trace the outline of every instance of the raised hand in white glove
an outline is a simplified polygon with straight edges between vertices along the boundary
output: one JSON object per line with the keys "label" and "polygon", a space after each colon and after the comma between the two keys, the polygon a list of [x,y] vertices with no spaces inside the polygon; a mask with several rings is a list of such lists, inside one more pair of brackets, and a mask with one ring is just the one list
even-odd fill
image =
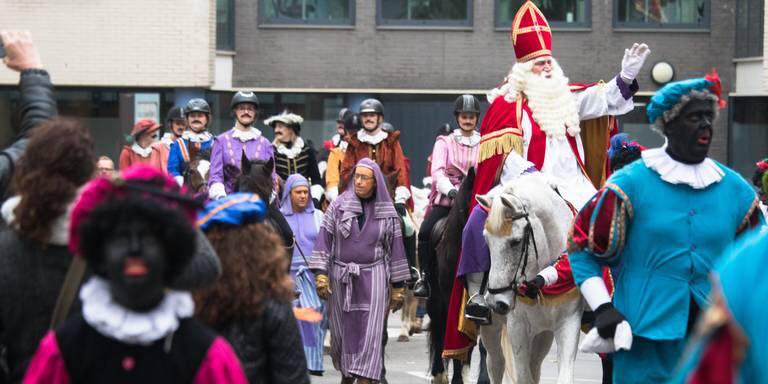
{"label": "raised hand in white glove", "polygon": [[634,43],[632,47],[625,50],[624,56],[622,60],[622,68],[620,74],[620,76],[624,82],[628,84],[633,82],[639,73],[644,63],[651,51],[645,43]]}

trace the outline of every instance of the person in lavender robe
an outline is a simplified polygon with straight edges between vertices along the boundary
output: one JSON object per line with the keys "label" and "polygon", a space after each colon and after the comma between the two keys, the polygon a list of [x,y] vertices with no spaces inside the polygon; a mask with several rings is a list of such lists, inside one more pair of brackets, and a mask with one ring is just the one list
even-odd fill
{"label": "person in lavender robe", "polygon": [[[323,313],[323,305],[317,293],[313,274],[308,267],[308,258],[314,246],[323,218],[323,213],[311,204],[309,180],[299,174],[293,174],[287,179],[283,190],[281,212],[292,229],[294,236],[294,245],[290,270],[290,274],[294,281],[296,290],[299,295],[294,301],[294,308],[311,308],[318,312]],[[321,376],[323,372],[323,343],[325,331],[324,324],[298,320],[309,372],[314,375]]]}
{"label": "person in lavender robe", "polygon": [[351,179],[354,183],[354,188],[349,188],[333,201],[326,211],[309,263],[310,269],[315,273],[318,294],[328,301],[331,338],[331,355],[335,369],[340,370],[343,376],[342,383],[371,383],[381,380],[384,368],[383,361],[387,314],[388,310],[396,311],[402,306],[404,297],[404,283],[410,276],[406,259],[399,218],[386,187],[385,179],[378,165],[372,160],[365,158],[357,162]]}
{"label": "person in lavender robe", "polygon": [[259,101],[254,93],[239,91],[233,97],[230,104],[231,110],[235,117],[235,126],[230,130],[221,134],[214,139],[211,156],[210,173],[208,183],[209,199],[219,199],[235,191],[236,180],[241,171],[241,162],[244,157],[250,160],[267,160],[273,156],[273,148],[269,140],[262,136],[262,132],[252,125],[258,117]]}

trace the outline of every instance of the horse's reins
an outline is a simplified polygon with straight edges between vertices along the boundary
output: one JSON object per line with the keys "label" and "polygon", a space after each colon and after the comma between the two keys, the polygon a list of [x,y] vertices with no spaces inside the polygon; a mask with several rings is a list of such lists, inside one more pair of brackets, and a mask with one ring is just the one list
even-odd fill
{"label": "horse's reins", "polygon": [[[530,240],[533,240],[533,247],[537,263],[539,257],[535,237],[529,217],[527,212],[512,218],[512,221],[525,218],[526,224],[523,235],[521,253],[521,261],[516,269],[512,280],[509,285],[501,288],[492,288],[488,287],[487,291],[492,294],[498,294],[513,290],[517,293],[518,279],[518,273],[522,272],[519,276],[525,281],[525,270],[527,266]],[[567,200],[563,197],[557,188],[553,188],[557,195],[563,200],[574,215],[578,213],[574,206]]]}
{"label": "horse's reins", "polygon": [[492,294],[500,294],[511,290],[516,291],[517,289],[519,277],[525,280],[525,269],[527,268],[530,244],[533,243],[533,248],[537,263],[539,258],[535,237],[529,217],[527,212],[520,215],[513,217],[512,221],[523,219],[527,221],[523,232],[522,245],[520,255],[521,261],[516,268],[511,282],[507,286],[499,288],[494,288],[488,287],[487,291]]}

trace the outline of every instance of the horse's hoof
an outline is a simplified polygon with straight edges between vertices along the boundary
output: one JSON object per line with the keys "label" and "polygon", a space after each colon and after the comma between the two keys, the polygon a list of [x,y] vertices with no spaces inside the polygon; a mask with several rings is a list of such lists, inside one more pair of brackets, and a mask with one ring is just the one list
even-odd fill
{"label": "horse's hoof", "polygon": [[446,373],[442,373],[435,375],[431,380],[431,384],[448,384],[448,378]]}
{"label": "horse's hoof", "polygon": [[406,335],[399,335],[397,342],[409,342],[409,337]]}

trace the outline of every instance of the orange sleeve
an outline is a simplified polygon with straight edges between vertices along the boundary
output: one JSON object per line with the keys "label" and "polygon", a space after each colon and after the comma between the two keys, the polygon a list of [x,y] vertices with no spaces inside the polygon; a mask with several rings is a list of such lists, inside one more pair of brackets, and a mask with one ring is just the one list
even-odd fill
{"label": "orange sleeve", "polygon": [[119,162],[119,170],[123,170],[128,168],[131,164],[131,158],[130,149],[126,148],[123,148],[120,155]]}

